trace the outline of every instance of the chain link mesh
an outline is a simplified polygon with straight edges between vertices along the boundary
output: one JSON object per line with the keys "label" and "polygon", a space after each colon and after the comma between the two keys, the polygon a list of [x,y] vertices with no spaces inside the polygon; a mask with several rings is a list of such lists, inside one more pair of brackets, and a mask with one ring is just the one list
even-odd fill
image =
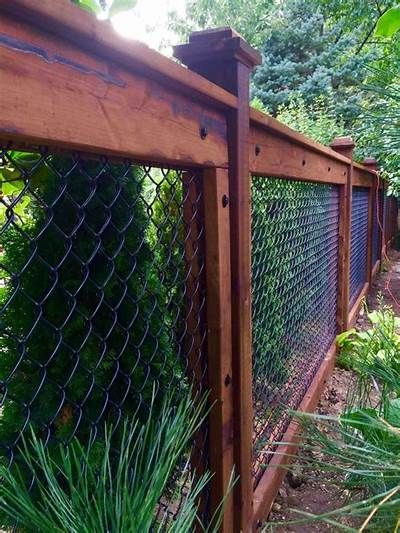
{"label": "chain link mesh", "polygon": [[[125,160],[50,151],[38,148],[31,151],[18,151],[9,144],[0,147],[0,165],[4,177],[0,202],[0,317],[0,384],[1,388],[0,441],[1,460],[18,461],[21,437],[32,425],[49,446],[76,436],[85,440],[91,430],[101,433],[105,420],[117,428],[126,415],[145,419],[154,393],[156,406],[167,394],[181,395],[192,384],[196,392],[205,392],[207,384],[204,272],[202,192],[197,172],[152,167]],[[207,430],[205,426],[199,433],[193,450],[184,456],[171,493],[161,501],[158,513],[173,517],[178,512],[190,484],[191,458],[207,468]]]}
{"label": "chain link mesh", "polygon": [[351,240],[350,263],[350,307],[354,303],[361,291],[367,279],[367,264],[368,232],[369,189],[362,187],[353,187],[352,194],[351,225]]}
{"label": "chain link mesh", "polygon": [[253,472],[256,486],[268,462],[274,442],[281,440],[291,420],[287,410],[298,408],[311,382],[336,335],[339,193],[337,187],[328,185],[260,177],[252,177],[252,264],[253,384],[254,420],[253,445]]}

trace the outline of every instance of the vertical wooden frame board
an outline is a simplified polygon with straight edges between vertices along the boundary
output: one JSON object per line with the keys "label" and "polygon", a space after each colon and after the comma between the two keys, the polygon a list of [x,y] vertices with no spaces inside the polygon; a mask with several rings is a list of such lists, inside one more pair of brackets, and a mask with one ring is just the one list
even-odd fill
{"label": "vertical wooden frame board", "polygon": [[351,206],[349,200],[350,188],[347,183],[339,188],[339,235],[338,258],[338,289],[337,312],[337,332],[342,332],[346,329],[348,321],[349,305],[349,281],[350,251],[349,243],[350,233],[350,224]]}
{"label": "vertical wooden frame board", "polygon": [[[235,492],[235,530],[246,532],[251,531],[253,519],[253,488],[252,467],[253,445],[252,441],[253,429],[252,368],[252,331],[251,308],[251,181],[249,169],[248,139],[249,133],[249,109],[247,104],[231,112],[228,121],[228,150],[230,165],[229,170],[231,209],[232,298],[232,315],[234,387],[237,392],[234,396],[235,430],[235,465],[237,465],[239,477]],[[249,69],[245,64],[237,63],[237,84],[239,102],[247,102],[249,94]]]}
{"label": "vertical wooden frame board", "polygon": [[374,228],[374,218],[376,207],[376,187],[375,178],[374,176],[372,185],[369,191],[368,219],[368,236],[367,259],[367,280],[370,286],[371,285],[373,274],[374,265],[373,258],[373,250]]}
{"label": "vertical wooden frame board", "polygon": [[[213,475],[211,489],[211,507],[214,512],[226,496],[230,484],[234,461],[233,454],[233,401],[232,370],[231,308],[230,224],[229,219],[229,183],[227,171],[222,169],[209,169],[204,172],[203,184],[205,224],[206,284],[208,352],[208,377],[210,392],[209,438],[210,460],[210,468]],[[229,494],[225,503],[223,520],[221,531],[224,533],[233,532],[233,495]]]}

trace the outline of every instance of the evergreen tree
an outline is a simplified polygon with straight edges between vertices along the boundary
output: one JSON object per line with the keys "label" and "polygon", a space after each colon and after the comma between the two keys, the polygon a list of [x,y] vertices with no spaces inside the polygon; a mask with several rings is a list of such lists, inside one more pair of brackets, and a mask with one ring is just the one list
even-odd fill
{"label": "evergreen tree", "polygon": [[364,57],[355,55],[354,50],[358,41],[357,30],[352,34],[344,32],[341,22],[332,23],[325,18],[318,1],[300,0],[289,0],[281,7],[276,8],[270,16],[270,26],[268,35],[262,47],[263,63],[256,71],[253,78],[253,96],[257,97],[275,115],[280,106],[288,104],[294,98],[301,98],[307,106],[321,96],[333,96],[337,106],[337,114],[349,123],[358,112],[360,97],[357,93],[365,75]]}
{"label": "evergreen tree", "polygon": [[[13,446],[30,423],[45,438],[69,439],[74,433],[85,440],[92,426],[103,427],[105,421],[115,422],[126,412],[145,415],[153,393],[173,389],[174,378],[182,380],[167,325],[166,288],[161,284],[155,257],[148,240],[149,219],[144,198],[142,171],[129,164],[107,163],[96,160],[76,160],[70,156],[53,155],[32,165],[29,161],[30,185],[19,197],[29,196],[30,202],[26,215],[19,218],[11,208],[5,213],[0,241],[4,285],[1,290],[2,321],[0,335],[0,379],[2,384],[3,404],[0,420],[0,441],[3,446]],[[14,152],[11,156],[23,171],[23,155]]]}

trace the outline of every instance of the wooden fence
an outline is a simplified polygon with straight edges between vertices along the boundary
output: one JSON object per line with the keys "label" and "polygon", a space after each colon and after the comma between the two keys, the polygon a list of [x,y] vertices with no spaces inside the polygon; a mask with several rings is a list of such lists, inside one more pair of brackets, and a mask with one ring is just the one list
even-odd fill
{"label": "wooden fence", "polygon": [[[67,0],[0,0],[0,140],[5,151],[11,145],[20,149],[37,147],[112,158],[128,158],[141,164],[194,171],[198,177],[204,220],[205,264],[205,295],[208,373],[207,382],[214,405],[209,418],[209,465],[214,474],[211,485],[211,505],[215,507],[225,492],[233,466],[239,479],[226,506],[223,531],[248,531],[259,526],[267,514],[286,471],[279,468],[286,460],[282,455],[273,455],[263,466],[261,474],[254,482],[254,435],[253,414],[255,393],[252,328],[252,271],[269,261],[267,254],[256,266],[252,258],[252,210],[254,206],[252,188],[264,178],[271,184],[284,182],[325,185],[327,189],[318,189],[332,208],[334,272],[327,262],[327,273],[333,275],[334,307],[328,346],[319,354],[305,391],[291,406],[306,411],[314,409],[334,364],[336,351],[334,335],[354,324],[363,299],[368,293],[374,275],[378,272],[382,256],[397,230],[397,206],[392,198],[384,201],[385,184],[380,181],[374,159],[367,159],[362,166],[351,159],[354,146],[350,138],[335,139],[329,148],[316,143],[266,115],[249,107],[249,79],[252,68],[260,62],[260,56],[242,38],[229,28],[193,33],[188,43],[175,47],[174,54],[184,65],[166,58],[142,44],[117,37],[108,23],[100,22],[75,7]],[[288,443],[284,451],[294,451],[296,426],[289,421],[278,436]],[[303,219],[306,243],[313,230],[312,211]],[[266,188],[263,202],[276,203]],[[307,286],[312,286],[312,274],[307,274]],[[319,220],[324,220],[324,209],[319,209]],[[355,207],[361,219],[356,226]],[[261,386],[269,376],[260,376]],[[195,294],[193,287],[188,287],[188,294]]]}

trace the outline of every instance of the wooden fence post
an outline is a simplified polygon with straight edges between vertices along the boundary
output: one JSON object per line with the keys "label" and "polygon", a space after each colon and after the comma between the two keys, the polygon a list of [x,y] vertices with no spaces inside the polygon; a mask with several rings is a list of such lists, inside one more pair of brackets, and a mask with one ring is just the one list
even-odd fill
{"label": "wooden fence post", "polygon": [[[227,492],[233,467],[233,421],[231,307],[230,239],[229,206],[226,202],[229,192],[228,170],[211,168],[205,171],[203,181],[204,211],[208,214],[205,218],[206,281],[207,299],[208,384],[210,389],[210,399],[211,409],[209,417],[210,467],[213,477],[211,483],[211,512],[215,512]],[[233,533],[233,498],[230,494],[225,504],[221,533]]]}
{"label": "wooden fence post", "polygon": [[252,349],[251,326],[251,209],[248,142],[249,138],[249,80],[251,69],[261,62],[260,54],[248,45],[241,36],[228,27],[191,33],[189,43],[174,47],[174,55],[192,70],[237,96],[238,104],[236,109],[229,111],[227,118],[228,135],[230,226],[232,285],[232,349],[234,408],[234,456],[236,472],[240,476],[234,490],[235,529],[246,533],[251,531],[253,514],[252,445],[253,418],[252,399]]}
{"label": "wooden fence post", "polygon": [[355,145],[351,137],[337,137],[330,145],[332,149],[351,160],[348,169],[347,180],[345,185],[340,186],[340,202],[339,225],[339,247],[338,270],[338,292],[337,315],[337,325],[339,333],[348,329],[349,319],[349,302],[350,262],[351,226],[352,187],[353,165],[353,152]]}
{"label": "wooden fence post", "polygon": [[[377,218],[379,215],[379,208],[377,191],[378,183],[378,179],[376,174],[373,179],[373,183],[371,189],[369,199],[369,208],[368,231],[367,265],[367,280],[371,288],[373,270],[374,266],[373,261],[373,247],[374,225],[374,212]],[[376,159],[372,157],[368,157],[363,160],[362,164],[369,169],[377,172],[378,168]]]}

